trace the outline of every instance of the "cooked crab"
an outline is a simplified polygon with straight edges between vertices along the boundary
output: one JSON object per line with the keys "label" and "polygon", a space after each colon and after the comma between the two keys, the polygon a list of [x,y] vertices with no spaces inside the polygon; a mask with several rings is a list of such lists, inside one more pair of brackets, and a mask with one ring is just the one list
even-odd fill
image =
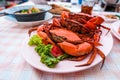
{"label": "cooked crab", "polygon": [[[60,18],[54,18],[52,23],[47,23],[40,26],[36,28],[33,28],[29,30],[29,35],[33,30],[37,30],[37,34],[41,37],[43,38],[43,42],[46,44],[50,43],[51,44],[57,46],[61,49],[67,54],[68,54],[75,57],[69,60],[73,60],[78,61],[85,59],[89,54],[92,54],[90,58],[87,63],[78,65],[75,66],[77,67],[82,66],[86,66],[91,64],[95,58],[97,53],[103,58],[103,62],[104,64],[105,57],[104,53],[96,47],[103,45],[99,43],[100,38],[102,31],[101,32],[101,27],[107,29],[109,31],[110,29],[101,25],[102,22],[104,21],[103,18],[99,17],[100,16],[93,17],[89,15],[81,13],[77,14],[63,12]],[[70,16],[75,16],[74,18]],[[81,19],[82,21],[82,22],[80,21]]]}

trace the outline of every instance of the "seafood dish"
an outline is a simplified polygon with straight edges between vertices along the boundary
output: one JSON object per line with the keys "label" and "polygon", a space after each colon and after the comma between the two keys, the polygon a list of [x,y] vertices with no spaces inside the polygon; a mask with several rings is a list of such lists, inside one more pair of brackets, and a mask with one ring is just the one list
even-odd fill
{"label": "seafood dish", "polygon": [[120,19],[119,16],[120,15],[110,14],[104,14],[103,17],[106,22],[114,22]]}
{"label": "seafood dish", "polygon": [[73,61],[79,61],[83,60],[89,56],[87,55],[91,55],[87,63],[76,65],[76,67],[88,66],[91,65],[95,58],[98,53],[102,58],[102,62],[101,69],[103,65],[105,60],[105,56],[103,52],[98,48],[96,47],[101,46],[103,45],[99,42],[101,37],[102,31],[102,29],[106,29],[108,33],[110,30],[111,29],[107,27],[102,25],[102,24],[104,21],[104,19],[102,17],[98,16],[92,16],[88,14],[82,13],[77,13],[67,12],[63,11],[60,17],[54,18],[53,19],[51,23],[50,22],[46,22],[41,25],[37,27],[34,27],[32,28],[28,31],[29,35],[34,31],[36,31],[36,34],[32,36],[30,36],[30,40],[29,40],[28,44],[31,46],[35,45],[36,46],[35,48],[36,52],[40,55],[40,61],[47,66],[51,68],[54,68],[60,61],[65,59]]}
{"label": "seafood dish", "polygon": [[113,19],[117,19],[119,18],[115,15],[108,15],[110,14],[104,16],[107,18]]}

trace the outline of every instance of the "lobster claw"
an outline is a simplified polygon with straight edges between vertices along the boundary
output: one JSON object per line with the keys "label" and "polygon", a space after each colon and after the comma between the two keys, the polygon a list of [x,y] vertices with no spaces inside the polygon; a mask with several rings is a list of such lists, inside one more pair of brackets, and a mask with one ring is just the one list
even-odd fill
{"label": "lobster claw", "polygon": [[93,46],[90,44],[86,42],[80,43],[82,44],[75,45],[71,43],[65,41],[61,43],[58,43],[58,44],[63,51],[70,55],[75,56],[79,56],[83,55],[88,54],[92,51]]}
{"label": "lobster claw", "polygon": [[90,29],[96,29],[96,26],[93,22],[87,21],[85,25],[84,26]]}
{"label": "lobster claw", "polygon": [[90,29],[96,29],[96,26],[99,25],[104,22],[104,19],[102,17],[96,16],[98,17],[95,17],[86,22],[85,27],[89,28]]}
{"label": "lobster claw", "polygon": [[95,25],[99,25],[104,22],[104,19],[102,17],[98,16],[95,17],[89,20],[91,22],[95,24]]}
{"label": "lobster claw", "polygon": [[53,26],[60,27],[61,27],[61,25],[59,19],[55,18],[53,20]]}

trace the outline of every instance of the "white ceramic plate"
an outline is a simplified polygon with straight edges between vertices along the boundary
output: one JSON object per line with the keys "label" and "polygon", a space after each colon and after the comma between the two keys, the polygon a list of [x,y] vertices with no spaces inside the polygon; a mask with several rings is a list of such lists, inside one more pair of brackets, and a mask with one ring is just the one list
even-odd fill
{"label": "white ceramic plate", "polygon": [[36,26],[40,24],[44,21],[46,21],[50,20],[53,16],[54,15],[48,12],[46,12],[44,20],[37,21],[25,22],[19,22],[14,18],[10,16],[5,16],[6,19],[14,22],[22,26],[24,26],[31,27]]}
{"label": "white ceramic plate", "polygon": [[120,41],[120,33],[118,33],[118,30],[120,26],[120,20],[118,21],[117,21],[113,23],[112,22],[111,29],[112,27],[111,31],[115,37],[119,39]]}
{"label": "white ceramic plate", "polygon": [[[102,61],[102,59],[98,54],[96,57],[94,61],[91,65],[82,67],[75,67],[75,65],[77,65],[85,63],[88,61],[89,57],[82,61],[72,61],[64,60],[57,64],[58,65],[54,68],[48,68],[47,66],[40,62],[40,56],[37,56],[39,55],[35,52],[34,47],[32,47],[28,45],[29,37],[27,37],[24,41],[21,47],[22,51],[21,49],[21,52],[25,60],[31,65],[39,70],[47,72],[56,73],[67,73],[81,71],[92,67],[93,66],[94,66]],[[106,57],[110,52],[112,48],[113,44],[113,39],[110,33],[107,35],[105,35],[105,32],[101,37],[101,38],[100,42],[104,45],[103,46],[98,48],[101,49],[104,53]]]}

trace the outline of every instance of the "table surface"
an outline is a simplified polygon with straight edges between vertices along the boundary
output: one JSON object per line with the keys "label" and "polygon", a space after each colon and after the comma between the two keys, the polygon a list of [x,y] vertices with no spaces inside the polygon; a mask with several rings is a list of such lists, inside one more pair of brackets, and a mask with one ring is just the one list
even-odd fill
{"label": "table surface", "polygon": [[[120,40],[113,36],[113,38],[114,42],[113,47],[110,53],[106,58],[105,63],[102,69],[100,69],[100,64],[97,65],[89,69],[83,71],[71,73],[61,74],[57,74],[44,72],[36,69],[27,63],[23,58],[20,51],[21,46],[23,41],[26,36],[28,36],[27,32],[30,27],[23,26],[19,26],[19,25],[11,21],[5,19],[5,17],[0,17],[0,80],[119,80],[120,76]],[[107,26],[110,26],[110,23],[106,23]]]}

